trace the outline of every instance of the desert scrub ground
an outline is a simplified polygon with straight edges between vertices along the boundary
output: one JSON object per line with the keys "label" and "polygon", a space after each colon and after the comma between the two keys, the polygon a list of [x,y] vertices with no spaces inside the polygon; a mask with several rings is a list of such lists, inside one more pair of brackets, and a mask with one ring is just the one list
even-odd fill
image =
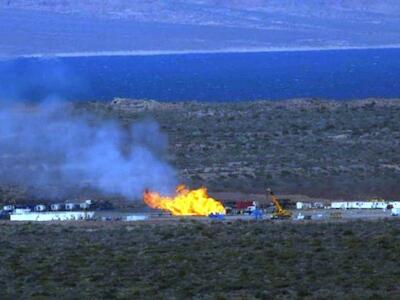
{"label": "desert scrub ground", "polygon": [[56,224],[0,224],[0,299],[180,299],[398,299],[400,295],[400,221],[390,221],[311,224],[300,224],[261,222],[206,223],[186,220],[170,224],[84,223],[80,225]]}
{"label": "desert scrub ground", "polygon": [[[76,104],[76,114],[94,114],[106,120],[116,120],[127,127],[134,121],[149,118],[156,120],[169,139],[168,160],[178,171],[181,181],[194,187],[205,185],[212,192],[264,193],[267,185],[280,194],[300,194],[319,198],[356,200],[377,197],[382,197],[392,200],[400,200],[400,99],[389,100],[381,99],[358,100],[343,102],[308,99],[273,102],[267,101],[216,104],[194,102],[164,103],[148,100],[116,99],[110,102],[85,102]],[[39,191],[35,193],[34,187],[4,186],[0,184],[0,202],[21,202],[30,198],[32,194],[44,194]],[[70,188],[71,199],[84,193]],[[4,154],[0,159],[0,164],[8,156]],[[86,197],[95,197],[85,191]]]}
{"label": "desert scrub ground", "polygon": [[343,102],[306,99],[275,102],[267,101],[217,104],[192,102],[184,103],[160,103],[153,101],[134,101],[127,99],[117,99],[109,103],[82,103],[80,109],[94,112],[108,118],[116,118],[127,125],[134,120],[147,117],[157,120],[168,135],[170,143],[170,160],[179,171],[183,179],[194,185],[207,185],[211,190],[219,191],[263,192],[267,184],[279,192],[290,193],[298,193],[317,197],[359,199],[375,196],[398,199],[400,191],[400,100],[369,99]]}

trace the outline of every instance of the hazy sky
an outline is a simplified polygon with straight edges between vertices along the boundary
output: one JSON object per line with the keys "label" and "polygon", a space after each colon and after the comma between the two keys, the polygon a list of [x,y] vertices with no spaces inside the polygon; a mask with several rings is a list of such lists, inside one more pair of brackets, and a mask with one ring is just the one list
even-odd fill
{"label": "hazy sky", "polygon": [[0,0],[0,54],[11,55],[42,53],[120,51],[183,51],[279,48],[374,47],[400,45],[400,1],[394,0],[268,0],[194,0],[178,1],[156,0],[122,1],[124,0],[102,1],[88,0],[84,1],[62,0],[43,1],[25,0]]}

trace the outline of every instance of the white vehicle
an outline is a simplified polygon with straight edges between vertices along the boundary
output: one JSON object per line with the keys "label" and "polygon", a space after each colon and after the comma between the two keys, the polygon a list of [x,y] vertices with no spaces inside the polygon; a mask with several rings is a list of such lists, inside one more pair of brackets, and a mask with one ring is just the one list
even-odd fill
{"label": "white vehicle", "polygon": [[15,208],[15,206],[13,205],[5,205],[3,208],[4,211],[10,212],[14,210]]}
{"label": "white vehicle", "polygon": [[391,213],[392,216],[399,216],[400,214],[400,208],[392,208]]}
{"label": "white vehicle", "polygon": [[54,211],[59,211],[63,209],[63,205],[61,204],[53,203],[55,204],[51,204],[51,210]]}

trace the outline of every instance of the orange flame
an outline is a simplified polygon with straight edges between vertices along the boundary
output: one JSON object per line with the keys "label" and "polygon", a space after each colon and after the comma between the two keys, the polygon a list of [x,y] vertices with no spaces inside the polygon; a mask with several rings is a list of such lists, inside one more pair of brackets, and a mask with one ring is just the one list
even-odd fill
{"label": "orange flame", "polygon": [[176,216],[180,215],[184,216],[207,216],[213,213],[225,214],[225,208],[220,202],[208,196],[206,188],[201,188],[194,190],[190,190],[183,185],[177,187],[175,197],[162,197],[159,193],[146,190],[144,193],[144,202],[150,207],[167,211]]}

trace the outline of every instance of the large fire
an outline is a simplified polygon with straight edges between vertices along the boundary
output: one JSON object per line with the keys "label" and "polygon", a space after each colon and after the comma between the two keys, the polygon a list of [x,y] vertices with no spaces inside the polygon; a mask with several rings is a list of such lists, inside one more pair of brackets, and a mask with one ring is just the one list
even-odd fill
{"label": "large fire", "polygon": [[144,193],[144,202],[152,208],[159,209],[167,211],[176,216],[180,215],[191,216],[207,216],[211,214],[225,214],[225,208],[220,202],[210,197],[207,193],[207,188],[201,188],[194,190],[190,190],[184,186],[181,185],[177,187],[175,197],[165,197],[156,192],[146,191]]}

